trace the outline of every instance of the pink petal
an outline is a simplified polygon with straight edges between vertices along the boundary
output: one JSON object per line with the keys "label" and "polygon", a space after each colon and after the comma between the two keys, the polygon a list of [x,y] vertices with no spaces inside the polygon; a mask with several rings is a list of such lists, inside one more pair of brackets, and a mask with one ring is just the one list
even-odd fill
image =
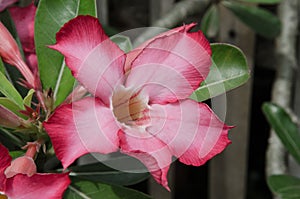
{"label": "pink petal", "polygon": [[68,176],[68,172],[63,174],[36,174],[30,177],[26,175],[19,174],[14,177],[7,180],[7,185],[5,194],[10,198],[27,199],[27,198],[34,199],[46,198],[49,199],[61,199],[64,192],[70,183],[70,180]]}
{"label": "pink petal", "polygon": [[[191,33],[188,32],[194,25],[183,27],[182,32],[173,31],[172,34],[162,36],[155,39],[151,42],[147,44],[140,54],[133,60],[126,83],[126,87],[131,87],[142,86],[150,98],[151,103],[162,103],[174,102],[178,100],[187,98],[200,84],[207,77],[211,64],[211,52],[209,44],[201,32]],[[132,59],[132,56],[127,56],[131,59]]]}
{"label": "pink petal", "polygon": [[34,37],[34,21],[36,10],[36,8],[33,3],[26,7],[11,7],[9,10],[11,16],[14,22],[19,37],[24,51],[33,53],[35,52]]}
{"label": "pink petal", "polygon": [[93,94],[100,98],[105,104],[109,105],[109,97],[111,96],[113,89],[119,81],[123,79],[124,71],[125,54],[117,45],[112,42],[104,32],[97,18],[94,18],[90,16],[78,16],[78,17],[66,23],[62,29],[58,32],[56,37],[57,43],[50,47],[62,53],[65,57],[66,63],[71,70],[75,78],[80,82]]}
{"label": "pink petal", "polygon": [[119,131],[120,144],[121,152],[125,154],[129,155],[138,159],[145,165],[153,177],[157,182],[163,186],[168,190],[170,190],[168,186],[167,175],[168,170],[172,160],[172,155],[169,150],[168,146],[167,146],[162,142],[158,139],[151,135],[139,129],[134,129],[128,130],[127,128],[126,133]]}
{"label": "pink petal", "polygon": [[37,171],[37,169],[34,160],[30,157],[24,156],[14,159],[11,163],[11,164],[4,172],[7,178],[10,178],[18,174],[25,174],[30,177],[30,176],[34,175]]}
{"label": "pink petal", "polygon": [[[143,50],[145,47],[154,41],[159,38],[166,37],[167,37],[175,33],[179,33],[178,32],[182,33],[187,32],[194,27],[195,27],[196,23],[192,23],[190,24],[178,27],[162,33],[146,41],[133,50],[128,53],[126,59],[126,63],[125,65],[126,71],[130,70],[132,66],[131,67],[132,63]],[[210,50],[210,47],[209,46],[206,48]],[[208,45],[210,44],[207,41]]]}
{"label": "pink petal", "polygon": [[213,157],[223,151],[230,142],[227,137],[228,131],[231,127],[228,126],[221,122],[208,106],[206,104],[200,103],[190,100],[186,100],[177,103],[164,105],[153,104],[150,115],[153,125],[147,129],[151,134],[160,139],[170,147],[172,154],[179,158],[182,163],[189,165],[200,166]]}
{"label": "pink petal", "polygon": [[34,75],[38,75],[38,68],[37,55],[34,53],[24,53],[26,59],[26,63],[27,63],[31,70]]}
{"label": "pink petal", "polygon": [[9,6],[18,1],[19,0],[0,0],[0,12],[1,12]]}
{"label": "pink petal", "polygon": [[26,7],[17,7],[17,6],[9,8],[9,11],[12,18],[16,27],[17,32],[21,42],[22,46],[27,62],[27,63],[31,69],[31,70],[35,75],[37,72],[37,62],[35,53],[34,34],[34,21],[36,12],[36,8],[33,3]]}
{"label": "pink petal", "polygon": [[71,104],[65,104],[56,109],[55,113],[50,117],[48,121],[43,123],[43,124],[51,139],[57,156],[61,161],[65,169],[75,160],[82,155],[92,152],[97,152],[105,154],[113,152],[117,150],[119,145],[117,134],[119,128],[116,123],[115,119],[111,110],[103,105],[100,100],[89,97],[75,102]]}
{"label": "pink petal", "polygon": [[11,157],[9,154],[9,152],[1,143],[0,145],[0,161],[1,159],[0,164],[0,191],[3,191],[5,189],[5,185],[4,185],[6,180],[6,176],[5,176],[4,172],[6,169],[11,163],[12,158]]}

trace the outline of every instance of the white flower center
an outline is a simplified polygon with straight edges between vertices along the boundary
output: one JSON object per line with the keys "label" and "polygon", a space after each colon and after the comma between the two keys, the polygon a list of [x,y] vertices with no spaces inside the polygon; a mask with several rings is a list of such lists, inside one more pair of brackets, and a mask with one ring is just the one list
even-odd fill
{"label": "white flower center", "polygon": [[133,89],[129,89],[122,86],[119,86],[114,92],[112,98],[112,107],[114,115],[118,121],[122,124],[124,124],[131,127],[143,125],[148,123],[149,118],[148,113],[149,108],[148,103],[148,97],[144,96],[139,92],[141,91],[134,91]]}

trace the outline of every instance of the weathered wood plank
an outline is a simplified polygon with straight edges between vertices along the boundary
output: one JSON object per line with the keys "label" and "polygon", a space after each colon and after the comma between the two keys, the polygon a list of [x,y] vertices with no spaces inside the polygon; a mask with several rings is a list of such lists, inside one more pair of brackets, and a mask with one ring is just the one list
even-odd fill
{"label": "weathered wood plank", "polygon": [[[247,84],[226,94],[226,99],[224,105],[224,95],[213,99],[213,109],[220,114],[221,118],[224,116],[224,111],[226,111],[226,123],[230,125],[235,125],[236,127],[230,131],[230,136],[232,143],[224,152],[210,162],[209,185],[209,191],[210,199],[241,199],[245,198],[246,189],[248,142],[251,99],[252,81],[251,79]],[[253,32],[234,17],[228,10],[221,8],[220,11],[221,11],[220,15],[222,20],[220,30],[220,42],[231,43],[241,48],[247,58],[249,66],[252,68],[253,64],[254,44],[255,36]],[[227,102],[227,107],[225,107]]]}

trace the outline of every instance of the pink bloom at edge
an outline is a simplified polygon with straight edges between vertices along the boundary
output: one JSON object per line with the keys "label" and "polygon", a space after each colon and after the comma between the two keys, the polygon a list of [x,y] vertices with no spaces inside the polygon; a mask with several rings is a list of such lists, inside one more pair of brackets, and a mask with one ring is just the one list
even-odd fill
{"label": "pink bloom at edge", "polygon": [[230,142],[227,136],[230,127],[221,122],[206,104],[196,102],[189,99],[191,94],[208,75],[211,64],[211,50],[208,42],[201,32],[189,32],[196,24],[185,25],[162,34],[148,41],[140,47],[126,54],[106,36],[97,19],[89,16],[80,16],[68,22],[56,35],[57,43],[50,47],[62,53],[65,57],[66,63],[74,76],[94,97],[87,97],[72,103],[62,105],[56,109],[54,113],[44,125],[52,141],[57,156],[66,169],[75,160],[86,153],[95,152],[106,154],[119,150],[123,153],[139,159],[148,169],[155,180],[169,190],[167,179],[167,173],[174,155],[181,162],[188,165],[200,166],[217,154],[223,151]]}
{"label": "pink bloom at edge", "polygon": [[34,34],[34,22],[36,11],[37,9],[33,3],[32,3],[26,7],[17,7],[17,6],[9,8],[9,11],[12,18],[16,27],[17,32],[21,42],[24,53],[27,63],[29,66],[34,75],[36,75],[38,71],[37,60],[36,51],[35,53]]}
{"label": "pink bloom at edge", "polygon": [[44,198],[51,199],[58,199],[62,198],[64,192],[70,183],[68,173],[60,174],[36,173],[36,167],[34,162],[32,158],[26,156],[19,157],[12,161],[8,151],[4,146],[0,144],[0,193],[5,195],[12,199],[25,199],[29,198],[34,199]]}

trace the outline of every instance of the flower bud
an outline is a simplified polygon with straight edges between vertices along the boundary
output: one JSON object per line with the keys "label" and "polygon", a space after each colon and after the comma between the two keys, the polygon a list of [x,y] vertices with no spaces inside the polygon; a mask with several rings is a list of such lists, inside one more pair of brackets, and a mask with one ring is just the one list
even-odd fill
{"label": "flower bud", "polygon": [[0,22],[0,56],[2,57],[3,61],[11,65],[16,66],[25,78],[27,82],[28,85],[32,88],[37,88],[38,86],[34,76],[29,68],[25,63],[23,60],[21,55],[17,44],[9,32],[4,25]]}
{"label": "flower bud", "polygon": [[0,105],[0,126],[6,127],[9,128],[16,128],[22,125],[23,121],[24,120],[20,118],[15,114],[9,110],[4,107]]}

